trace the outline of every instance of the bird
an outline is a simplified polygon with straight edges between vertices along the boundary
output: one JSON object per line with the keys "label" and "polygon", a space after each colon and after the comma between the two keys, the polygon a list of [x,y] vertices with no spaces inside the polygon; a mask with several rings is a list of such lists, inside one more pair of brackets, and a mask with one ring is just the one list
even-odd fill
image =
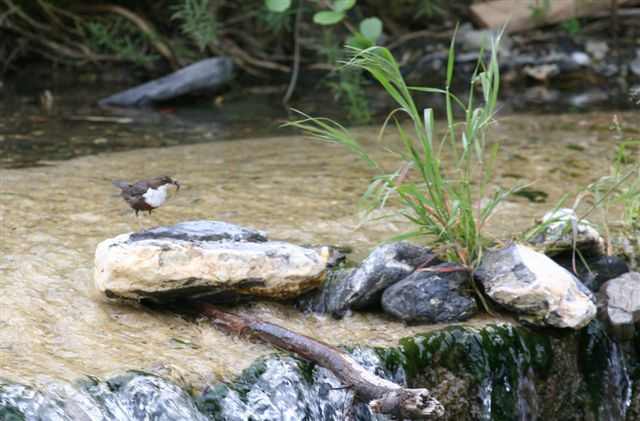
{"label": "bird", "polygon": [[180,182],[166,175],[160,175],[147,179],[143,179],[131,184],[121,180],[115,179],[111,182],[122,190],[120,195],[129,205],[135,212],[136,218],[140,226],[141,230],[145,230],[140,220],[139,215],[139,211],[148,211],[151,220],[151,212],[165,203],[167,199],[167,188],[169,184],[173,184],[177,186],[176,194],[180,187]]}

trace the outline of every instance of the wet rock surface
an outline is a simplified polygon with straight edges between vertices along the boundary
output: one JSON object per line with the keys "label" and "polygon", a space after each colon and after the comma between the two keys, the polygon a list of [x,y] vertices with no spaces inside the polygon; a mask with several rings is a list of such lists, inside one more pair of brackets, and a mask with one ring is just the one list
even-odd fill
{"label": "wet rock surface", "polygon": [[484,256],[475,276],[481,281],[488,296],[503,307],[518,314],[519,318],[532,324],[579,329],[587,325],[596,316],[596,307],[592,300],[592,293],[573,275],[546,256],[522,245],[511,244],[505,248],[487,252]]}
{"label": "wet rock surface", "polygon": [[599,291],[598,296],[599,317],[603,320],[609,330],[620,340],[628,340],[632,339],[637,331],[640,331],[640,273],[636,272],[629,272],[606,282]]}
{"label": "wet rock surface", "polygon": [[574,262],[578,279],[588,288],[593,292],[598,292],[603,284],[607,281],[623,274],[629,272],[629,266],[625,260],[617,256],[597,256],[586,259],[586,265],[577,255],[574,259],[570,252],[560,256],[554,257],[554,260],[564,268],[573,273]]}
{"label": "wet rock surface", "polygon": [[431,249],[421,247],[405,242],[389,244],[376,248],[363,262],[359,268],[339,271],[326,282],[322,289],[306,297],[300,306],[315,311],[324,311],[341,318],[349,309],[359,309],[379,304],[383,291],[388,287],[406,277],[418,267],[422,265],[426,266],[438,263],[434,253]]}
{"label": "wet rock surface", "polygon": [[267,238],[264,232],[243,227],[219,221],[196,220],[198,221],[187,221],[178,223],[168,226],[162,226],[142,231],[132,233],[129,237],[130,241],[135,241],[161,239],[173,239],[189,241],[218,241],[225,240],[255,242],[266,242]]}
{"label": "wet rock surface", "polygon": [[471,275],[469,271],[461,267],[448,264],[440,264],[424,270],[417,271],[391,286],[384,291],[381,302],[384,310],[395,317],[409,324],[418,324],[462,321],[471,317],[477,313],[477,305],[469,291]]}
{"label": "wet rock surface", "polygon": [[[569,330],[549,332],[535,331],[504,322],[475,327],[464,325],[450,326],[403,339],[395,348],[350,347],[347,352],[366,369],[383,378],[408,387],[426,387],[445,405],[445,420],[512,419],[538,419],[579,421],[595,419],[630,420],[637,418],[639,390],[633,387],[639,361],[637,351],[620,346],[612,339],[598,320],[579,332]],[[258,359],[237,377],[223,381],[207,381],[198,387],[180,386],[159,376],[141,372],[131,372],[103,381],[96,378],[83,379],[76,383],[52,382],[38,388],[0,380],[0,419],[106,419],[119,421],[150,420],[210,420],[214,421],[243,420],[342,420],[345,407],[352,397],[349,388],[344,387],[329,370],[282,353],[275,353]],[[373,414],[366,404],[357,404],[354,419],[360,421],[383,420],[379,414]]]}
{"label": "wet rock surface", "polygon": [[161,302],[183,297],[198,298],[206,297],[215,302],[234,300],[243,297],[260,297],[270,299],[286,299],[295,297],[321,284],[324,279],[326,265],[324,260],[313,250],[282,242],[267,241],[263,233],[232,225],[214,221],[196,221],[183,223],[139,233],[125,234],[101,242],[96,249],[95,257],[94,280],[97,288],[110,297],[138,299],[149,299]]}

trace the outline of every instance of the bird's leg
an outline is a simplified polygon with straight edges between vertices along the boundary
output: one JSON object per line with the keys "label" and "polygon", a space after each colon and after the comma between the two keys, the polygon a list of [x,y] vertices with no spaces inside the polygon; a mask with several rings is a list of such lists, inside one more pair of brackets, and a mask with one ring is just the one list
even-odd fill
{"label": "bird's leg", "polygon": [[151,229],[156,228],[160,225],[155,225],[151,215],[152,215],[152,210],[149,210],[148,212],[150,221],[151,223]]}
{"label": "bird's leg", "polygon": [[145,231],[145,230],[140,220],[139,213],[138,209],[137,211],[136,209],[135,212],[136,218],[140,227],[141,231]]}

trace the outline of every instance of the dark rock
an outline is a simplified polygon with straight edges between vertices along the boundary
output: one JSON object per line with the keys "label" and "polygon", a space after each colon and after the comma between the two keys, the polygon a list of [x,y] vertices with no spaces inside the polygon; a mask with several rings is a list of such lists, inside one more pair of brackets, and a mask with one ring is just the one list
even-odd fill
{"label": "dark rock", "polygon": [[598,294],[599,317],[603,320],[608,329],[620,340],[630,340],[640,328],[640,273],[636,272],[629,272],[608,281],[603,285]]}
{"label": "dark rock", "polygon": [[431,267],[427,270],[420,270],[415,272],[386,289],[382,296],[382,306],[386,312],[410,324],[449,322],[466,320],[477,313],[477,304],[467,291],[471,276],[469,271],[459,266],[447,264],[442,264]]}
{"label": "dark rock", "polygon": [[[629,271],[628,262],[617,256],[606,256],[587,258],[586,261],[587,265],[584,264],[583,260],[576,256],[575,261],[577,276],[582,283],[593,292],[598,292],[603,284],[609,280],[617,277]],[[554,260],[564,268],[573,273],[573,258],[568,252],[559,256],[554,257]]]}
{"label": "dark rock", "polygon": [[195,93],[219,87],[227,82],[233,74],[233,62],[227,58],[214,57],[200,61],[163,77],[115,94],[99,101],[98,105],[107,107],[111,106],[118,107],[137,107],[149,105],[156,102],[165,101],[187,94]]}
{"label": "dark rock", "polygon": [[266,242],[267,238],[264,232],[259,231],[219,221],[198,220],[196,221],[187,221],[168,226],[162,226],[147,230],[133,233],[129,236],[130,241],[136,241],[158,239],[173,239],[189,241],[220,241],[225,240],[255,242]]}
{"label": "dark rock", "polygon": [[516,312],[521,320],[534,324],[579,329],[587,325],[596,316],[596,308],[593,302],[593,295],[576,277],[543,254],[521,245],[511,244],[505,248],[489,251],[484,255],[480,266],[474,275],[482,282],[488,296],[497,303],[512,311]]}
{"label": "dark rock", "polygon": [[307,247],[310,248],[317,252],[326,262],[327,268],[333,268],[342,264],[346,261],[346,256],[344,251],[338,247],[332,246],[311,246]]}
{"label": "dark rock", "polygon": [[348,280],[354,273],[358,269],[354,268],[347,269],[327,270],[326,278],[322,286],[306,293],[296,299],[296,305],[302,312],[309,313],[329,314],[337,317],[342,317],[348,309],[340,298],[346,295],[345,288],[349,287]]}
{"label": "dark rock", "polygon": [[336,272],[333,278],[322,287],[306,297],[300,304],[301,308],[327,312],[336,317],[341,317],[350,309],[359,309],[379,304],[381,295],[386,288],[404,278],[421,265],[425,267],[439,263],[431,249],[421,247],[405,242],[384,245],[377,248],[363,261],[362,266],[354,270]]}

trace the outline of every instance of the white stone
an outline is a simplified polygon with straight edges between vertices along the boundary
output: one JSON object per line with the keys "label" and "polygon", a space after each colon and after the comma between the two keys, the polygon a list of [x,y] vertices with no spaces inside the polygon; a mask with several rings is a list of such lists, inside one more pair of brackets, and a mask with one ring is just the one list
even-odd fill
{"label": "white stone", "polygon": [[563,251],[572,249],[573,245],[580,251],[589,255],[603,255],[605,251],[605,246],[604,241],[598,232],[590,222],[584,219],[580,219],[573,209],[566,208],[562,208],[552,212],[547,212],[542,219],[542,223],[549,222],[544,232],[544,238],[541,245],[550,248],[552,252]]}
{"label": "white stone", "polygon": [[503,249],[490,251],[486,253],[476,274],[483,284],[486,294],[493,300],[508,309],[517,313],[521,318],[534,324],[577,329],[584,327],[596,316],[596,307],[592,300],[592,295],[576,277],[546,256],[522,245],[511,245]]}
{"label": "white stone", "polygon": [[282,242],[229,240],[205,241],[199,239],[161,238],[136,238],[134,234],[124,234],[99,243],[95,253],[94,281],[97,288],[108,296],[135,299],[149,298],[161,301],[178,296],[200,297],[205,296],[242,296],[263,297],[271,299],[289,299],[323,283],[326,266],[325,261],[313,250]]}

